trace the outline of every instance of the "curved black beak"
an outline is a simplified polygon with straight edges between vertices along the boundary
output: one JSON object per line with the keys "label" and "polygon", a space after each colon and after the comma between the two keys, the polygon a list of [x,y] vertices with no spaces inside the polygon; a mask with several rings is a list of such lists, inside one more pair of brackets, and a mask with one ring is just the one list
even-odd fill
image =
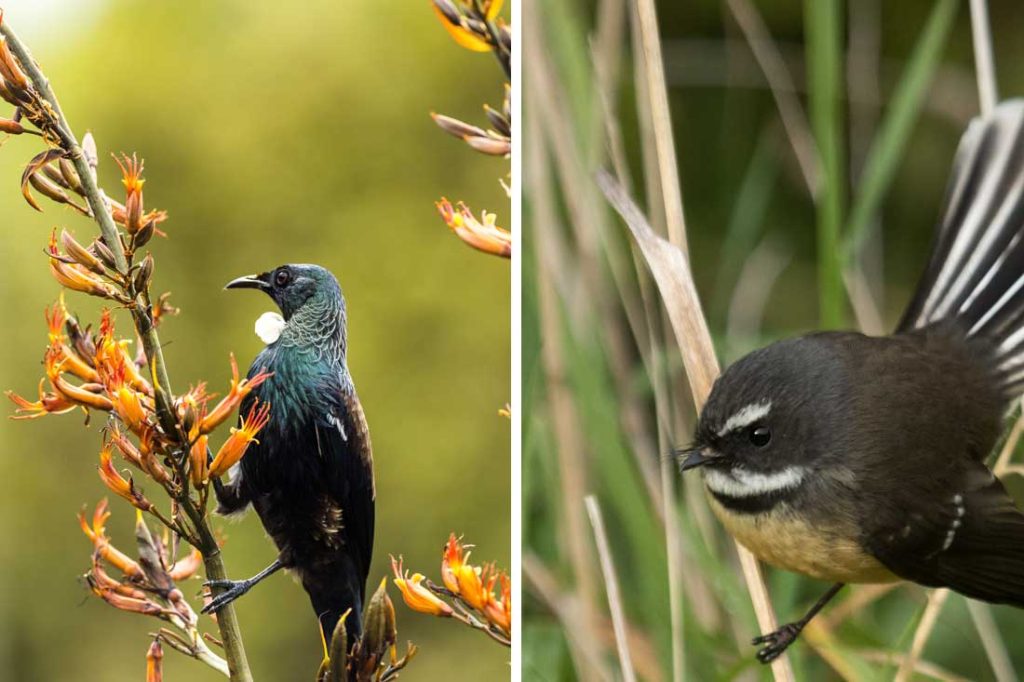
{"label": "curved black beak", "polygon": [[721,455],[706,447],[698,447],[690,450],[677,452],[676,456],[679,463],[680,472],[684,472],[688,470],[702,466],[717,458]]}
{"label": "curved black beak", "polygon": [[262,274],[242,276],[231,281],[225,285],[224,289],[233,289],[248,288],[257,289],[263,291],[269,291],[270,287],[269,278],[269,273],[262,273]]}

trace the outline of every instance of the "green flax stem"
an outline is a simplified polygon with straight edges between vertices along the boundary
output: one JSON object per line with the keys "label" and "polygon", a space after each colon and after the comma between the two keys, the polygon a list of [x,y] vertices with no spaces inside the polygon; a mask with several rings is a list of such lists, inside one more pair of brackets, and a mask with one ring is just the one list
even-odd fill
{"label": "green flax stem", "polygon": [[[34,60],[30,52],[6,22],[0,22],[0,31],[40,95],[51,107],[56,123],[55,130],[82,183],[86,198],[94,218],[99,225],[104,242],[112,252],[118,271],[127,275],[129,267],[118,230],[102,191],[97,185],[80,146],[60,108],[59,103],[47,79]],[[149,363],[154,385],[158,419],[169,437],[181,441],[181,436],[173,408],[172,392],[159,337],[153,323],[148,290],[137,294],[129,307]],[[217,620],[232,682],[253,682],[236,614],[231,603],[218,612]],[[206,520],[188,497],[179,501],[197,531],[208,580],[226,579],[226,569],[213,533]]]}
{"label": "green flax stem", "polygon": [[842,62],[843,36],[843,3],[839,0],[805,0],[806,59],[810,92],[809,103],[811,123],[818,147],[822,172],[820,190],[817,200],[817,242],[819,277],[819,307],[821,325],[831,328],[844,325],[844,295],[839,244],[840,228],[843,218],[846,183],[841,91],[843,80]]}

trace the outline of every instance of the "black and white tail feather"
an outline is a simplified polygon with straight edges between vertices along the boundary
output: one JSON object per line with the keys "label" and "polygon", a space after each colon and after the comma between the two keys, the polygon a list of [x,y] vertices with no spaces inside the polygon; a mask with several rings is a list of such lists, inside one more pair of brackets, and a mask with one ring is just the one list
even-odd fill
{"label": "black and white tail feather", "polygon": [[929,264],[896,331],[906,332],[954,319],[969,338],[982,337],[995,345],[1001,386],[1009,398],[1024,393],[1024,98],[1002,102],[988,115],[974,119],[960,141],[948,187],[939,229],[932,248]]}
{"label": "black and white tail feather", "polygon": [[[975,119],[961,139],[947,191],[946,202],[928,265],[897,332],[910,332],[952,322],[970,340],[982,340],[984,348],[995,350],[996,377],[1007,401],[1024,393],[1024,99],[1001,103],[991,114]],[[923,524],[915,523],[873,533],[871,551],[898,575],[925,585],[949,587],[969,597],[1024,607],[1024,517],[997,478],[980,462],[970,462],[946,505],[928,508]],[[898,501],[905,508],[912,508],[916,499],[913,494]]]}

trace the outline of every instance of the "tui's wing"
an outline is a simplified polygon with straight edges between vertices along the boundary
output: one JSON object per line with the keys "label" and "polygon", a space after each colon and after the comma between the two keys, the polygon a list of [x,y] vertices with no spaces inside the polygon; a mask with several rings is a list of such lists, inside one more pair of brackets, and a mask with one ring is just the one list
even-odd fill
{"label": "tui's wing", "polygon": [[901,577],[930,587],[948,587],[966,596],[986,601],[1024,606],[1024,515],[1016,507],[1002,485],[983,464],[971,462],[963,473],[944,486],[944,495],[924,497],[907,485],[901,498],[893,498],[874,508],[870,518],[863,519],[866,548],[891,571]]}
{"label": "tui's wing", "polygon": [[341,506],[341,519],[345,553],[354,563],[359,573],[361,596],[364,591],[373,549],[375,517],[375,488],[371,441],[365,417],[355,389],[351,385],[332,396],[322,422],[317,422],[317,443],[322,459],[330,495]]}

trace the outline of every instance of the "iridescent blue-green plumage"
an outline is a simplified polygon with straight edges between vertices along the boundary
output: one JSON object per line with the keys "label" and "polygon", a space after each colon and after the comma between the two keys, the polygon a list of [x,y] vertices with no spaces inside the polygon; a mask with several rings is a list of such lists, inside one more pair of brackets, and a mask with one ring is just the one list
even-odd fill
{"label": "iridescent blue-green plumage", "polygon": [[271,295],[282,311],[284,324],[279,337],[258,354],[249,371],[250,376],[265,370],[273,375],[248,396],[239,410],[244,415],[256,401],[271,403],[271,419],[241,460],[229,483],[218,490],[220,513],[242,512],[251,503],[280,552],[279,561],[301,579],[328,639],[338,619],[351,608],[347,623],[350,634],[359,633],[365,587],[373,547],[375,494],[371,447],[366,423],[346,362],[346,308],[340,288],[331,272],[314,265],[288,265],[259,276],[237,280],[231,285],[258,288]]}

